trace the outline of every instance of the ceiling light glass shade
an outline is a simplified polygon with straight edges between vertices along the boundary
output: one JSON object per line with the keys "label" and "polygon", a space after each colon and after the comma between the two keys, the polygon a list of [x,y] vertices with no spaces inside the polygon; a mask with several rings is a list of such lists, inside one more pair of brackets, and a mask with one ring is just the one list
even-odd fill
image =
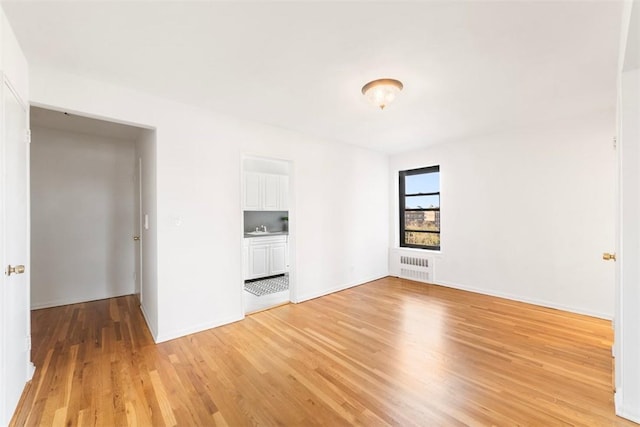
{"label": "ceiling light glass shade", "polygon": [[362,89],[362,92],[369,101],[381,109],[383,109],[393,101],[398,93],[403,89],[403,85],[399,80],[384,78],[386,79],[378,79],[365,84]]}

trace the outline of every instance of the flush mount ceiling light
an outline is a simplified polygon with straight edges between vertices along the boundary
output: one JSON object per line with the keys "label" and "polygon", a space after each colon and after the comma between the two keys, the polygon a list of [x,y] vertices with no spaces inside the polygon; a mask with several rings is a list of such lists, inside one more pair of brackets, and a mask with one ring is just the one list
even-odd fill
{"label": "flush mount ceiling light", "polygon": [[362,88],[362,92],[369,101],[381,109],[383,109],[394,100],[397,94],[403,89],[403,84],[398,80],[386,78],[374,80],[366,84]]}

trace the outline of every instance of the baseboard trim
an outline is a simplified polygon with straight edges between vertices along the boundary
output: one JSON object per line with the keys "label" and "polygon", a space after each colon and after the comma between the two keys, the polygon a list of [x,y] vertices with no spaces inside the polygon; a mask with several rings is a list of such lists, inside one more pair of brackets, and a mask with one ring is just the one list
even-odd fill
{"label": "baseboard trim", "polygon": [[640,408],[636,407],[634,408],[630,408],[624,405],[623,400],[623,391],[622,387],[618,387],[614,394],[614,398],[615,412],[617,416],[634,422],[640,424]]}
{"label": "baseboard trim", "polygon": [[139,304],[140,309],[144,319],[155,343],[158,343],[157,337],[157,333],[153,327],[145,310],[143,304]]}
{"label": "baseboard trim", "polygon": [[242,320],[245,316],[242,314],[239,316],[233,316],[225,319],[217,320],[213,322],[209,322],[191,327],[176,331],[168,333],[158,335],[154,338],[156,343],[160,343],[183,337],[184,336],[200,332]]}
{"label": "baseboard trim", "polygon": [[76,297],[72,298],[67,298],[44,302],[31,304],[31,310],[35,310],[54,307],[89,302],[96,301],[130,295],[134,294],[132,290],[112,295]]}
{"label": "baseboard trim", "polygon": [[27,382],[31,381],[35,372],[36,368],[33,362],[29,362],[27,368]]}
{"label": "baseboard trim", "polygon": [[579,308],[555,303],[544,300],[540,300],[532,298],[527,298],[507,293],[491,291],[470,286],[455,284],[443,281],[434,281],[434,284],[450,288],[462,290],[490,296],[498,297],[548,308],[556,309],[606,320],[613,321],[613,315]]}
{"label": "baseboard trim", "polygon": [[375,276],[371,278],[360,280],[359,281],[341,285],[325,290],[319,292],[306,294],[302,296],[298,296],[294,302],[295,303],[299,303],[331,294],[337,292],[353,287],[357,286],[390,276],[387,274],[383,274],[385,275]]}
{"label": "baseboard trim", "polygon": [[634,422],[640,424],[640,414],[638,414],[633,411],[628,411],[623,407],[620,411],[615,414],[620,417]]}

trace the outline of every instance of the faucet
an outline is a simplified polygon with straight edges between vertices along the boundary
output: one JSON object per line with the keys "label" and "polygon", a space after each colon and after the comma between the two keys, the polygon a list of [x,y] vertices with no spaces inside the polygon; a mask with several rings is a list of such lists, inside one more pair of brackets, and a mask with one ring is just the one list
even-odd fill
{"label": "faucet", "polygon": [[261,226],[263,232],[267,233],[265,232],[267,232],[267,227],[264,225]]}

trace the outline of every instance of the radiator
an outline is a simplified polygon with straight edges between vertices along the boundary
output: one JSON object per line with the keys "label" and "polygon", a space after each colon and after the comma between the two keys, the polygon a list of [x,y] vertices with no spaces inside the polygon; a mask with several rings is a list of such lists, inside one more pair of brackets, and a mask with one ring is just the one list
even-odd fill
{"label": "radiator", "polygon": [[396,273],[398,277],[428,283],[433,283],[433,258],[428,256],[402,253],[400,249],[392,252],[392,265],[394,265]]}

